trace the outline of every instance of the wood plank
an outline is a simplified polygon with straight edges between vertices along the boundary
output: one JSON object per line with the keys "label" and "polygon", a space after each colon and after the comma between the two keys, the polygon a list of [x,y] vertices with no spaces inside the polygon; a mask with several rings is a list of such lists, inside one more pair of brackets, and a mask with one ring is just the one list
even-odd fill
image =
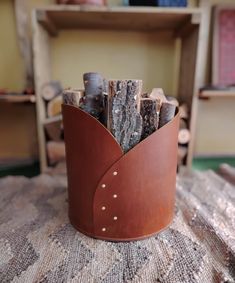
{"label": "wood plank", "polygon": [[36,102],[36,98],[35,95],[19,95],[3,94],[5,95],[0,95],[0,101],[5,102],[20,103],[29,102],[34,103]]}
{"label": "wood plank", "polygon": [[19,45],[19,47],[23,60],[23,61],[25,72],[25,83],[24,87],[29,89],[33,89],[34,84],[32,52],[32,48],[30,32],[30,24],[31,24],[27,11],[27,1],[25,0],[14,0],[14,8],[15,12],[16,28]]}
{"label": "wood plank", "polygon": [[38,140],[39,144],[39,152],[40,166],[41,172],[45,172],[47,168],[46,144],[46,140],[43,122],[46,118],[45,103],[41,95],[41,91],[42,87],[46,82],[51,81],[51,63],[49,35],[48,34],[37,21],[36,10],[33,11],[32,20],[33,35],[34,73],[35,79],[36,95],[37,117]]}
{"label": "wood plank", "polygon": [[43,121],[43,123],[44,125],[49,124],[53,122],[62,121],[62,115],[58,115],[58,116],[47,118]]}
{"label": "wood plank", "polygon": [[200,6],[203,12],[201,22],[199,28],[197,47],[196,59],[194,79],[193,92],[193,96],[191,106],[191,116],[189,130],[190,130],[191,138],[188,148],[187,163],[187,167],[190,169],[192,165],[196,135],[196,128],[198,109],[198,92],[201,87],[206,84],[207,74],[208,60],[207,60],[209,52],[209,34],[210,28],[211,6],[210,1],[206,0],[200,0]]}
{"label": "wood plank", "polygon": [[58,34],[57,28],[56,27],[53,22],[50,18],[45,11],[41,10],[37,10],[36,13],[38,22],[46,29],[51,36],[57,36]]}
{"label": "wood plank", "polygon": [[235,97],[235,90],[206,90],[199,93],[199,98],[224,98]]}
{"label": "wood plank", "polygon": [[[175,30],[187,22],[191,23],[191,16],[195,14],[200,16],[201,10],[197,8],[175,8],[145,7],[100,7],[85,5],[78,6],[68,5],[60,5],[56,6],[50,6],[44,9],[41,8],[37,10],[46,12],[47,16],[52,24],[58,29],[71,29],[76,28],[99,29],[124,30],[122,29],[135,30],[146,30],[148,31],[162,29],[170,29]],[[42,25],[50,32],[50,26],[45,23],[41,21]]]}

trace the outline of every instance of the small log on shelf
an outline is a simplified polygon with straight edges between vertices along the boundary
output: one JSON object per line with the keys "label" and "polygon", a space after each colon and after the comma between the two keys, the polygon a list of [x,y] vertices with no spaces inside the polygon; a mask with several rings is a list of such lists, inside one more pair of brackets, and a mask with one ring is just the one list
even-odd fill
{"label": "small log on shelf", "polygon": [[47,107],[47,116],[49,117],[53,117],[58,115],[61,114],[62,95],[58,95],[60,96],[57,96],[50,101],[48,102]]}
{"label": "small log on shelf", "polygon": [[163,102],[161,106],[160,113],[159,124],[159,128],[163,127],[163,126],[169,122],[174,118],[176,109],[176,106],[167,102]]}
{"label": "small log on shelf", "polygon": [[141,139],[144,139],[150,135],[155,131],[157,130],[159,121],[159,105],[160,103],[158,99],[144,98],[143,97],[140,101],[140,113],[142,117],[143,120],[142,133]]}
{"label": "small log on shelf", "polygon": [[110,80],[109,83],[109,105],[108,122],[107,124],[108,128],[121,146],[124,152],[126,152],[136,145],[140,141],[142,130],[142,118],[140,114],[137,109],[137,103],[140,99],[140,95],[142,86],[142,81],[138,80]]}
{"label": "small log on shelf", "polygon": [[44,127],[46,131],[46,133],[49,139],[55,141],[60,141],[62,138],[62,119],[61,115],[57,116],[52,118],[53,119],[48,119],[48,120],[44,122]]}
{"label": "small log on shelf", "polygon": [[65,104],[74,106],[79,108],[81,102],[83,97],[84,97],[84,91],[82,90],[71,89],[69,88],[70,89],[65,89],[63,92],[63,103]]}
{"label": "small log on shelf", "polygon": [[185,158],[187,154],[188,148],[183,146],[178,146],[178,149],[177,162],[178,165],[183,165],[184,163]]}
{"label": "small log on shelf", "polygon": [[190,139],[190,132],[188,128],[187,127],[187,122],[182,119],[180,119],[180,127],[178,135],[178,143],[182,145],[185,145],[189,143]]}
{"label": "small log on shelf", "polygon": [[103,110],[104,107],[103,94],[105,87],[104,80],[102,76],[100,74],[91,72],[92,73],[85,73],[83,76],[84,85],[85,89],[85,96],[81,105],[81,108],[88,113],[93,116],[97,119],[100,120]]}
{"label": "small log on shelf", "polygon": [[47,143],[47,153],[50,166],[51,165],[53,165],[61,161],[64,161],[65,159],[65,145],[63,141],[50,141],[48,142]]}
{"label": "small log on shelf", "polygon": [[181,119],[183,119],[187,120],[189,118],[189,114],[188,111],[189,113],[188,107],[186,103],[184,103],[180,105],[179,108],[179,114]]}
{"label": "small log on shelf", "polygon": [[61,94],[62,92],[62,87],[59,81],[50,81],[52,82],[45,83],[42,87],[41,91],[41,95],[45,101],[49,101],[56,97],[56,96]]}

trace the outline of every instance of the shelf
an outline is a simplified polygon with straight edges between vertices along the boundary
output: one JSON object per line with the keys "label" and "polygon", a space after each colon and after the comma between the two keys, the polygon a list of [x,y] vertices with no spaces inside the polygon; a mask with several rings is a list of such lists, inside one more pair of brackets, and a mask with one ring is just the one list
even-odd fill
{"label": "shelf", "polygon": [[199,8],[171,8],[149,7],[99,7],[83,5],[79,6],[69,5],[53,5],[45,8],[41,8],[36,10],[37,19],[41,24],[52,36],[56,36],[61,29],[97,29],[120,30],[137,30],[141,31],[168,30],[178,31],[180,28],[185,29],[185,26],[192,26],[200,23],[201,9]]}
{"label": "shelf", "polygon": [[199,93],[199,98],[205,99],[212,98],[224,98],[235,97],[235,89],[231,90],[205,90]]}
{"label": "shelf", "polygon": [[14,95],[8,94],[3,94],[5,95],[0,95],[0,103],[1,101],[4,102],[21,103],[28,102],[35,103],[36,100],[35,95],[22,95],[18,94]]}
{"label": "shelf", "polygon": [[47,118],[45,118],[43,122],[44,125],[59,121],[62,121],[62,115],[58,115],[53,117]]}

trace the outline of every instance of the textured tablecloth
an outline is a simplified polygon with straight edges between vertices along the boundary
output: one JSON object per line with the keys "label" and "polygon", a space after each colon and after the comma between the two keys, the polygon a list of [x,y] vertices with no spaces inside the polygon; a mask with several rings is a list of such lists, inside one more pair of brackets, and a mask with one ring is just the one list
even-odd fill
{"label": "textured tablecloth", "polygon": [[157,235],[146,240],[126,243],[115,243],[96,240],[85,236],[78,232],[68,223],[67,210],[66,176],[59,176],[41,175],[32,179],[21,177],[9,177],[0,179],[0,282],[20,282],[24,283],[33,282],[76,282],[87,283],[94,282],[101,283],[139,282],[143,283],[154,282],[167,282],[172,283],[191,282],[235,282],[235,187],[227,183],[213,172],[209,171],[204,173],[196,173],[178,177],[177,182],[177,199],[174,220],[170,228]]}

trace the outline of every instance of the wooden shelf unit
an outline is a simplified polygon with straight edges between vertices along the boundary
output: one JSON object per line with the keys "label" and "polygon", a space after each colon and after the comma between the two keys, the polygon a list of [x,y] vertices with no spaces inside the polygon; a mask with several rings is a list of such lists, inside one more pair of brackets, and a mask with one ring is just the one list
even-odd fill
{"label": "wooden shelf unit", "polygon": [[[208,10],[207,0],[201,0],[202,3],[200,8],[170,8],[148,7],[98,7],[92,6],[58,5],[49,6],[34,10],[33,15],[33,42],[34,64],[35,83],[37,96],[37,120],[41,171],[47,171],[46,141],[45,138],[44,125],[46,114],[43,100],[40,95],[40,91],[43,84],[53,79],[51,75],[50,36],[58,36],[61,29],[97,29],[139,31],[171,30],[174,38],[181,40],[181,52],[179,78],[179,87],[177,95],[180,101],[186,101],[195,113],[197,109],[197,104],[195,98],[198,97],[198,89],[205,83],[206,71],[206,54],[209,29]],[[188,166],[191,166],[193,150],[193,136],[194,132],[196,115],[192,114],[191,127],[192,139],[189,145],[189,152],[187,162]]]}

